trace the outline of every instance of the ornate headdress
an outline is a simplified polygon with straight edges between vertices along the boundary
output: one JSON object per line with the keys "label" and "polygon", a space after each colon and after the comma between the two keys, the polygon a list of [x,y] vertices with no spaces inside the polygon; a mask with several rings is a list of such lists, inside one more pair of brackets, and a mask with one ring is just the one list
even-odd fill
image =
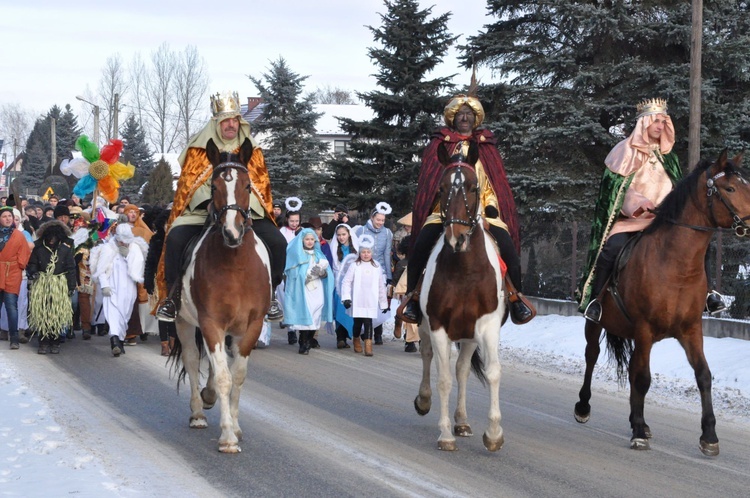
{"label": "ornate headdress", "polygon": [[213,116],[216,121],[221,121],[225,119],[237,116],[241,114],[241,110],[240,106],[238,93],[226,91],[221,94],[217,92],[216,94],[210,96],[211,106],[211,111]]}
{"label": "ornate headdress", "polygon": [[476,69],[474,66],[469,88],[467,94],[459,94],[453,97],[444,108],[444,120],[447,126],[453,127],[454,117],[462,105],[468,105],[473,111],[476,117],[475,119],[474,128],[479,127],[483,121],[485,116],[484,110],[482,105],[477,97],[478,84],[476,78]]}
{"label": "ornate headdress", "polygon": [[657,98],[653,98],[655,99],[645,100],[636,105],[637,115],[636,119],[638,119],[644,116],[656,114],[661,114],[668,115],[667,101],[663,99]]}

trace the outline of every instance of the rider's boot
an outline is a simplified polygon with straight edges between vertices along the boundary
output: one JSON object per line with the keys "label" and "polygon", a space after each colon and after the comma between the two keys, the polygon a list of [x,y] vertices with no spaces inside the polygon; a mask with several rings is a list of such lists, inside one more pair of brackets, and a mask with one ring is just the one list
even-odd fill
{"label": "rider's boot", "polygon": [[284,316],[283,310],[280,305],[277,299],[275,297],[275,287],[272,294],[274,297],[271,301],[269,307],[267,314],[267,320],[273,322],[279,322],[283,320]]}
{"label": "rider's boot", "polygon": [[721,294],[714,290],[710,290],[707,295],[705,309],[709,314],[714,315],[718,314],[723,311],[727,309],[726,305]]}
{"label": "rider's boot", "polygon": [[536,316],[536,310],[532,304],[523,294],[518,291],[512,282],[507,272],[504,281],[508,301],[510,305],[510,313],[511,319],[515,324],[519,325],[527,323]]}
{"label": "rider's boot", "polygon": [[609,273],[608,269],[604,268],[603,261],[598,261],[597,264],[595,276],[592,286],[591,296],[593,297],[584,311],[584,318],[597,324],[600,322],[602,313],[601,296],[605,290],[605,286],[609,278]]}
{"label": "rider's boot", "polygon": [[160,303],[156,311],[155,315],[158,320],[169,322],[174,322],[179,311],[179,305],[181,301],[181,282],[180,281],[174,283],[167,298]]}

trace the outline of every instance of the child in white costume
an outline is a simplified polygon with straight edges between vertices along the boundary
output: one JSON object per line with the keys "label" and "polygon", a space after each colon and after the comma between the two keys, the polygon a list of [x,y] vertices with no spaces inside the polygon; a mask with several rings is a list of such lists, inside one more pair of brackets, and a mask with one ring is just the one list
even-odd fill
{"label": "child in white costume", "polygon": [[134,236],[130,226],[126,223],[119,223],[113,235],[104,243],[91,249],[90,266],[93,280],[97,282],[103,299],[103,314],[109,326],[109,334],[113,356],[117,357],[124,352],[123,343],[127,330],[127,326],[137,295],[137,289],[136,282],[142,283],[148,246],[143,238]]}
{"label": "child in white costume", "polygon": [[359,254],[354,262],[348,265],[341,287],[341,296],[344,307],[351,311],[351,315],[354,319],[353,334],[354,353],[362,351],[360,344],[360,332],[364,341],[364,352],[366,356],[373,356],[372,346],[373,338],[373,319],[377,318],[380,312],[385,313],[389,311],[385,276],[379,264],[372,257],[372,250],[375,241],[370,235],[362,235],[359,240]]}

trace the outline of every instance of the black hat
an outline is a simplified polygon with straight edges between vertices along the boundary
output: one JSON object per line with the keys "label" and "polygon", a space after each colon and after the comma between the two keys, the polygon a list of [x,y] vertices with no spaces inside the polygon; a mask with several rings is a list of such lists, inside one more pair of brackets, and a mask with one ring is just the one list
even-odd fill
{"label": "black hat", "polygon": [[348,214],[348,208],[346,205],[342,204],[337,204],[334,209],[334,212],[342,212]]}
{"label": "black hat", "polygon": [[278,200],[274,200],[276,201],[273,201],[272,206],[275,207],[282,208],[283,206],[282,202]]}
{"label": "black hat", "polygon": [[52,217],[57,218],[61,216],[70,216],[70,212],[68,206],[63,204],[58,204],[54,209],[54,213]]}

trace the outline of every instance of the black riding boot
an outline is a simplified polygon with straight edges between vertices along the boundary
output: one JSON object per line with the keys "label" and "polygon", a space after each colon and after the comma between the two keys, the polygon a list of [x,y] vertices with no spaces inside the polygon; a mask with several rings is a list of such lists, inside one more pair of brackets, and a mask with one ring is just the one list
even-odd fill
{"label": "black riding boot", "polygon": [[443,231],[441,224],[429,224],[422,227],[411,250],[407,267],[407,295],[409,299],[402,312],[403,317],[410,323],[420,323],[422,316],[418,300],[415,300],[414,292],[424,271],[432,249]]}
{"label": "black riding boot", "polygon": [[507,276],[512,288],[506,289],[509,303],[510,313],[513,322],[517,324],[524,324],[531,320],[535,313],[524,300],[521,290],[522,275],[521,270],[521,262],[510,234],[506,230],[490,224],[489,232],[495,240],[498,245],[501,256],[507,267]]}
{"label": "black riding boot", "polygon": [[594,280],[592,283],[591,300],[583,314],[586,319],[598,324],[601,318],[602,308],[598,298],[604,289],[604,287],[612,272],[617,258],[621,250],[627,242],[634,234],[630,233],[618,233],[608,238],[604,245],[596,263]]}
{"label": "black riding boot", "polygon": [[168,322],[174,322],[179,311],[180,307],[182,286],[181,281],[178,281],[171,286],[168,297],[159,304],[155,315],[158,320]]}
{"label": "black riding boot", "polygon": [[337,323],[336,324],[337,348],[338,349],[350,348],[350,346],[347,342],[348,336],[348,332],[345,327]]}
{"label": "black riding boot", "polygon": [[122,354],[124,354],[124,349],[122,341],[120,340],[118,336],[110,336],[111,349],[113,356],[118,357]]}
{"label": "black riding boot", "polygon": [[299,354],[308,355],[310,348],[309,339],[311,335],[312,331],[300,330],[299,333]]}

